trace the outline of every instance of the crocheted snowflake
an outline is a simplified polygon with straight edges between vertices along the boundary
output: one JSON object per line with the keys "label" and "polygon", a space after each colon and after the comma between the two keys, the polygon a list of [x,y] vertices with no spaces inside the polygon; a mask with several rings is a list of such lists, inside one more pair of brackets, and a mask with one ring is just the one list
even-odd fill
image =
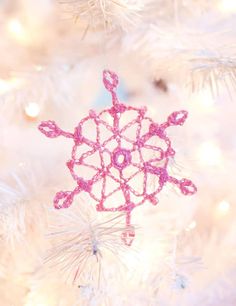
{"label": "crocheted snowflake", "polygon": [[106,89],[112,94],[112,107],[104,110],[97,114],[94,110],[90,111],[88,116],[82,119],[72,133],[61,130],[54,121],[43,121],[39,126],[39,130],[49,138],[54,138],[60,136],[70,138],[74,141],[71,157],[67,164],[73,178],[77,182],[74,191],[61,191],[56,194],[54,200],[54,208],[68,208],[72,203],[75,196],[82,192],[87,193],[96,203],[96,211],[124,211],[126,215],[126,229],[122,237],[126,245],[131,245],[135,235],[134,229],[131,225],[131,214],[134,208],[143,204],[148,201],[154,205],[158,202],[157,195],[163,188],[166,183],[171,183],[177,186],[184,195],[193,195],[198,189],[188,178],[178,179],[169,175],[167,170],[169,161],[175,154],[165,130],[170,126],[183,125],[188,115],[187,111],[182,110],[172,113],[163,124],[157,124],[151,118],[146,116],[146,108],[136,108],[119,102],[115,90],[118,84],[118,78],[116,74],[106,70],[103,74],[103,81]]}

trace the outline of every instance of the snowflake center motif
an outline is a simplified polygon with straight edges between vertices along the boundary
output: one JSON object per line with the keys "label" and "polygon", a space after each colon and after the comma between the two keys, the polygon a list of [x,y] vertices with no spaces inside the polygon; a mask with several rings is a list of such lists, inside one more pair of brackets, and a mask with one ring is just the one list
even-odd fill
{"label": "snowflake center motif", "polygon": [[[154,122],[151,118],[146,116],[146,108],[138,108],[123,104],[118,99],[115,91],[118,84],[118,76],[114,73],[105,69],[103,73],[103,82],[106,89],[111,93],[112,101],[112,108],[104,109],[98,115],[94,110],[90,110],[89,114],[79,122],[73,133],[67,132],[59,128],[54,121],[42,121],[38,129],[49,138],[55,138],[59,136],[70,138],[74,141],[71,157],[67,164],[73,178],[77,183],[74,191],[61,191],[56,194],[54,200],[55,209],[68,208],[72,203],[75,196],[82,192],[86,192],[95,203],[97,211],[126,212],[126,229],[122,236],[125,245],[131,245],[136,233],[131,224],[131,214],[134,208],[143,204],[148,201],[154,205],[158,204],[157,195],[163,188],[166,183],[171,183],[177,186],[184,195],[192,195],[198,190],[191,180],[184,178],[180,180],[169,175],[167,171],[169,160],[176,154],[166,133],[166,129],[171,126],[183,125],[189,114],[184,110],[174,112],[168,117],[166,122],[159,124]],[[95,134],[92,140],[87,137],[91,128]],[[90,129],[85,125],[90,123]],[[81,173],[88,175],[82,177]],[[113,205],[118,202],[118,206]]]}

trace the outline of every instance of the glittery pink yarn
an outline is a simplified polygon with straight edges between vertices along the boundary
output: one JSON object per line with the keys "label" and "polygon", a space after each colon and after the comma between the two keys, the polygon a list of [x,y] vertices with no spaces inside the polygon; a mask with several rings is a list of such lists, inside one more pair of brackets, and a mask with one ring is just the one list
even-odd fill
{"label": "glittery pink yarn", "polygon": [[[94,110],[90,111],[88,116],[82,119],[78,124],[73,133],[62,131],[54,121],[43,121],[39,126],[39,130],[48,137],[53,138],[60,136],[72,139],[74,143],[71,158],[66,164],[69,169],[73,178],[77,184],[73,191],[61,191],[56,194],[54,200],[54,205],[56,209],[67,208],[72,204],[75,196],[81,192],[86,192],[96,203],[96,207],[97,211],[124,211],[126,214],[126,231],[121,235],[125,243],[130,246],[135,236],[135,233],[131,224],[131,214],[134,208],[148,201],[154,205],[158,204],[157,195],[163,188],[166,183],[171,183],[177,186],[184,195],[193,195],[197,190],[196,186],[189,180],[184,178],[179,180],[169,175],[167,170],[168,162],[175,154],[170,141],[166,133],[166,129],[171,126],[183,125],[187,117],[188,113],[184,110],[173,112],[167,119],[167,121],[161,124],[155,123],[151,118],[146,116],[146,108],[137,108],[120,103],[115,92],[118,82],[118,78],[116,74],[106,69],[103,73],[103,82],[107,90],[111,93],[112,99],[112,107],[104,110],[97,114]],[[85,123],[90,121],[93,123],[96,136],[94,140],[90,140],[86,135],[90,131],[86,131],[84,127]],[[76,168],[82,166],[96,173],[90,178],[86,179],[77,173]],[[132,117],[128,123],[121,125],[121,118],[126,114],[130,118]],[[135,181],[140,183],[140,177],[142,177],[142,187],[138,190],[133,185]],[[154,188],[150,191],[150,176],[156,180]],[[93,163],[88,163],[88,158],[93,156],[95,153],[97,157]],[[119,195],[115,201],[121,201],[118,206],[114,205],[114,195],[119,192]],[[104,140],[103,133],[101,127],[111,134]],[[78,150],[85,144],[87,148],[77,157]],[[158,144],[149,143],[154,138],[162,143],[163,148]],[[143,151],[145,150],[153,153],[147,158]],[[99,195],[94,190],[100,181]],[[131,130],[135,131],[133,136],[130,138],[127,132]],[[111,188],[109,184],[109,180],[113,182],[117,186]],[[111,143],[113,143],[113,148],[109,148]],[[109,122],[103,118],[109,118]]]}

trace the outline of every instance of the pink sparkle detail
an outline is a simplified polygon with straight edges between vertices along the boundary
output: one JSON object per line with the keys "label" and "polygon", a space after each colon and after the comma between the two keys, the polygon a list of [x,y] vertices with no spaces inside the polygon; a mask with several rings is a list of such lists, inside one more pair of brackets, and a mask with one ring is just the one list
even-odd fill
{"label": "pink sparkle detail", "polygon": [[[74,143],[71,158],[67,163],[70,172],[77,185],[73,191],[61,191],[55,194],[54,205],[57,209],[64,208],[68,208],[73,202],[75,196],[82,192],[86,192],[96,203],[96,210],[102,212],[106,211],[119,212],[124,211],[126,214],[126,230],[122,235],[122,239],[126,245],[131,245],[136,233],[131,225],[131,214],[134,208],[143,204],[148,201],[154,205],[158,204],[157,194],[162,190],[166,183],[171,183],[177,186],[184,195],[193,195],[197,190],[196,186],[189,180],[184,178],[179,180],[169,175],[167,169],[169,161],[175,154],[175,152],[171,145],[171,141],[166,134],[166,129],[172,126],[183,125],[188,115],[187,111],[183,110],[174,112],[168,116],[167,121],[161,124],[155,123],[151,118],[146,116],[146,108],[137,108],[120,103],[118,99],[115,91],[118,84],[118,75],[106,69],[103,73],[103,82],[106,89],[111,93],[112,99],[112,107],[104,110],[97,114],[94,110],[90,111],[88,116],[82,119],[78,124],[73,133],[66,132],[59,128],[54,121],[43,121],[38,128],[45,135],[50,138],[54,138],[60,136],[73,139]],[[83,129],[84,123],[91,121],[95,125],[96,133],[96,140],[93,141],[86,137],[86,133]],[[78,176],[75,169],[78,166],[83,166],[93,170],[97,173],[88,179]],[[123,196],[122,203],[118,206],[112,208],[112,202],[105,205],[116,192],[120,192]],[[133,119],[122,127],[120,123],[121,116],[128,112],[132,112],[136,114],[134,119]],[[143,174],[142,191],[138,192],[132,185],[132,181],[140,174]],[[148,177],[150,174],[159,180],[154,189],[150,192],[148,188]],[[100,161],[98,159],[95,165],[88,164],[85,159],[98,152]],[[165,144],[165,150],[157,145],[151,145],[147,142],[154,137],[157,138]],[[101,126],[112,134],[106,140],[102,140],[100,130]],[[116,189],[107,191],[107,180],[108,178],[113,180],[117,185]],[[128,138],[124,133],[131,128],[135,129],[135,139]],[[77,158],[76,154],[78,148],[83,145],[87,145],[88,149]],[[154,154],[147,161],[143,154],[143,149],[151,150]],[[101,184],[100,196],[95,195],[94,190],[94,185],[99,182],[103,183]],[[127,177],[123,172],[131,166],[137,170]],[[113,149],[109,149],[109,145],[112,141],[116,141],[116,147]],[[149,124],[147,131],[142,132],[144,122]],[[107,165],[103,154],[108,154],[109,158],[109,162]],[[111,122],[107,122],[103,119],[104,115],[111,118]],[[129,145],[124,147],[124,142]],[[117,171],[114,175],[113,169]]]}

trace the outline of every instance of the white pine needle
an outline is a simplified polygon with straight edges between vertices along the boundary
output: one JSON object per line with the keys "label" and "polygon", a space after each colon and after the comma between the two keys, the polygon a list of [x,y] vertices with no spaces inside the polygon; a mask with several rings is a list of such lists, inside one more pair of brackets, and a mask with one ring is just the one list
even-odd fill
{"label": "white pine needle", "polygon": [[45,259],[46,265],[50,268],[55,267],[59,269],[69,282],[77,283],[86,275],[90,275],[94,281],[100,283],[102,258],[108,254],[108,258],[113,257],[119,262],[121,254],[127,249],[121,239],[121,234],[125,229],[122,223],[124,216],[120,215],[106,216],[98,216],[99,213],[90,208],[88,201],[81,201],[80,205],[74,202],[74,206],[67,210],[61,210],[57,212],[48,236],[52,244],[52,246]]}
{"label": "white pine needle", "polygon": [[140,18],[139,14],[143,6],[142,1],[136,0],[59,0],[59,3],[63,6],[62,10],[67,13],[67,15],[75,19],[79,22],[83,22],[90,28],[94,30],[110,28],[120,28],[125,30],[131,25],[135,25]]}

